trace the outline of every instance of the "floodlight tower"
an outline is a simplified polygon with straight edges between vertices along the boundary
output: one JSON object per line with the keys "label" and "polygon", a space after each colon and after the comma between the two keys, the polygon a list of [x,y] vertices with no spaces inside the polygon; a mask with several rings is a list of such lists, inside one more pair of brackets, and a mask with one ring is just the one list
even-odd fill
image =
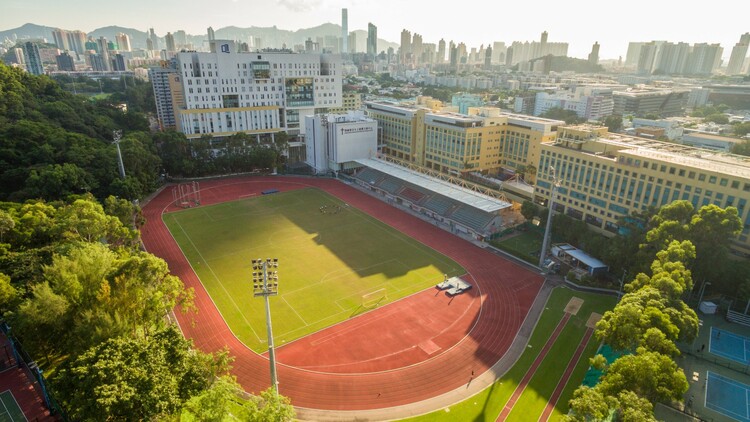
{"label": "floodlight tower", "polygon": [[126,175],[125,174],[125,170],[121,152],[120,145],[119,145],[122,135],[122,130],[114,130],[113,133],[113,143],[117,146],[118,160],[119,170],[121,178],[125,179]]}
{"label": "floodlight tower", "polygon": [[277,397],[278,397],[278,383],[276,371],[275,352],[273,339],[269,297],[278,294],[278,271],[269,269],[278,268],[278,258],[270,258],[264,259],[259,258],[252,260],[253,291],[254,297],[263,296],[265,299],[265,304],[267,327],[267,334],[269,354],[271,381],[272,386]]}
{"label": "floodlight tower", "polygon": [[546,257],[551,235],[552,215],[554,207],[555,196],[559,183],[555,173],[555,168],[549,165],[549,169],[552,180],[552,185],[549,203],[549,211],[546,224],[542,247],[540,253],[539,267],[542,268]]}

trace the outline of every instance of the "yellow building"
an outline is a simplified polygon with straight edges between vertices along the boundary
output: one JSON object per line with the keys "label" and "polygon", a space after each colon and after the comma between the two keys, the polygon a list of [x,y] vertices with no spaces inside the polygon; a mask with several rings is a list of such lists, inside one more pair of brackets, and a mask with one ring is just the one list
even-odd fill
{"label": "yellow building", "polygon": [[605,233],[619,233],[618,218],[646,209],[650,206],[660,207],[676,200],[689,200],[695,208],[714,203],[720,207],[735,206],[745,227],[732,246],[737,251],[750,255],[750,205],[750,158],[741,156],[670,143],[608,133],[606,128],[588,126],[560,127],[557,139],[542,144],[534,202],[546,205],[550,196],[553,167],[559,184],[555,205],[556,211],[563,212],[569,216],[586,222],[591,227]]}
{"label": "yellow building", "polygon": [[329,108],[328,111],[329,114],[345,114],[350,111],[362,110],[362,95],[357,92],[348,91],[342,94],[342,106],[337,108]]}
{"label": "yellow building", "polygon": [[500,109],[472,108],[469,115],[437,111],[422,106],[402,105],[380,102],[367,102],[365,106],[369,117],[378,121],[380,143],[384,154],[444,173],[456,174],[469,171],[497,174],[502,168],[512,170],[522,167],[536,167],[541,143],[554,139],[556,128],[565,123],[560,121],[505,113],[500,113]]}

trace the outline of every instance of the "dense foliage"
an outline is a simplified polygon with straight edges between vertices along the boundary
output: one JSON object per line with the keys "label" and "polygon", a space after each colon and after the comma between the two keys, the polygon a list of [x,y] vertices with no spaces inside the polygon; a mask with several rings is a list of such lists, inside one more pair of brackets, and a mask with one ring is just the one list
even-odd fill
{"label": "dense foliage", "polygon": [[[45,76],[30,75],[20,70],[0,64],[0,200],[20,201],[37,198],[50,200],[64,198],[68,195],[90,192],[100,199],[111,194],[130,199],[142,197],[155,188],[161,164],[148,130],[148,122],[144,115],[136,110],[124,112],[110,101],[94,101],[65,91],[53,80]],[[119,178],[115,146],[111,145],[114,130],[123,130],[122,150],[128,176],[124,181]]]}

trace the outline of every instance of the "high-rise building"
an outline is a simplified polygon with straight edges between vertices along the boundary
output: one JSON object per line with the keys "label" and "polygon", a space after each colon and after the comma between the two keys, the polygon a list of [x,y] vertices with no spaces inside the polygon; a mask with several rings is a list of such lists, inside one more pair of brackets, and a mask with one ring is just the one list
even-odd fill
{"label": "high-rise building", "polygon": [[153,89],[157,112],[157,116],[161,130],[172,129],[181,130],[177,125],[177,114],[179,109],[184,109],[184,98],[182,94],[181,81],[181,74],[177,71],[175,61],[171,62],[163,62],[161,67],[153,67],[149,69],[148,74]]}
{"label": "high-rise building", "polygon": [[404,28],[401,33],[400,43],[399,58],[399,62],[403,64],[410,60],[411,52],[411,32]]}
{"label": "high-rise building", "polygon": [[90,65],[93,71],[108,71],[107,67],[104,62],[102,55],[94,53],[90,53],[87,58]]}
{"label": "high-rise building", "polygon": [[658,48],[657,44],[653,41],[648,43],[644,43],[638,48],[639,56],[636,67],[637,73],[642,74],[650,74],[654,66],[654,62]]}
{"label": "high-rise building", "polygon": [[189,138],[197,138],[207,134],[215,136],[230,136],[235,133],[270,134],[283,130],[289,131],[292,135],[304,133],[304,116],[320,112],[325,108],[333,108],[342,106],[342,61],[339,55],[313,54],[296,54],[278,51],[262,51],[250,53],[238,52],[234,41],[214,40],[210,53],[180,52],[175,55],[176,70],[180,76],[184,106],[177,108],[176,126]]}
{"label": "high-rise building", "polygon": [[733,47],[727,68],[727,74],[732,75],[741,74],[743,69],[744,63],[747,56],[748,46],[750,46],[750,33],[746,33],[741,36],[740,41]]}
{"label": "high-rise building", "polygon": [[78,54],[84,54],[86,50],[85,47],[87,36],[88,35],[84,32],[76,30],[68,33],[69,38],[69,42],[70,48]]}
{"label": "high-rise building", "polygon": [[642,42],[630,42],[628,48],[625,61],[625,66],[631,66],[635,67],[638,65],[640,57],[640,50],[644,43]]}
{"label": "high-rise building", "polygon": [[173,34],[174,36],[174,40],[177,47],[177,49],[185,48],[188,44],[187,39],[187,35],[185,31],[183,30],[178,30]]}
{"label": "high-rise building", "polygon": [[174,37],[171,32],[169,32],[165,35],[165,39],[166,47],[167,52],[176,52],[175,38]]}
{"label": "high-rise building", "polygon": [[215,39],[215,33],[213,28],[212,27],[208,27],[207,32],[207,34],[209,42],[214,41]]}
{"label": "high-rise building", "polygon": [[115,37],[116,42],[118,46],[118,50],[128,52],[132,51],[129,35],[124,33],[118,33]]}
{"label": "high-rise building", "polygon": [[58,28],[52,31],[53,39],[58,48],[62,50],[72,50],[72,46],[70,44],[69,35],[68,31],[63,30]]}
{"label": "high-rise building", "polygon": [[422,62],[423,46],[423,39],[420,34],[414,33],[411,44],[411,53],[412,57],[411,61],[415,64],[419,64]]}
{"label": "high-rise building", "polygon": [[367,51],[366,52],[369,56],[373,57],[377,55],[377,27],[371,23],[368,23]]}
{"label": "high-rise building", "polygon": [[109,50],[109,45],[108,41],[105,37],[101,36],[97,41],[98,49],[99,54],[101,55],[104,68],[104,70],[112,70],[111,67],[110,57]]}
{"label": "high-rise building", "polygon": [[149,28],[149,38],[151,41],[153,47],[152,50],[156,51],[160,51],[160,46],[158,37],[155,33],[153,28]]}
{"label": "high-rise building", "polygon": [[31,42],[26,42],[22,45],[24,56],[24,61],[28,72],[35,75],[40,75],[44,74],[44,68],[39,50],[38,45]]}
{"label": "high-rise building", "polygon": [[712,73],[718,68],[721,61],[721,57],[724,49],[718,44],[696,43],[693,47],[686,64],[684,73],[692,75],[708,75]]}
{"label": "high-rise building", "polygon": [[357,53],[357,43],[356,32],[351,32],[350,34],[349,32],[348,40],[349,50],[348,52],[352,54]]}
{"label": "high-rise building", "polygon": [[599,52],[600,46],[598,42],[595,42],[592,47],[592,49],[589,55],[588,56],[588,62],[592,64],[598,64],[599,58]]}
{"label": "high-rise building", "polygon": [[659,46],[658,51],[655,57],[652,73],[671,75],[684,73],[688,58],[690,54],[690,48],[689,44],[682,42],[676,44],[669,42],[664,42]]}
{"label": "high-rise building", "polygon": [[444,63],[446,58],[446,44],[445,40],[441,38],[438,44],[437,56],[435,62],[439,64]]}
{"label": "high-rise building", "polygon": [[112,55],[111,62],[111,70],[116,71],[126,71],[127,67],[125,59],[123,55],[119,53]]}
{"label": "high-rise building", "polygon": [[350,52],[349,45],[348,17],[348,11],[346,8],[342,8],[341,12],[342,14],[341,20],[342,22],[342,36],[341,34],[342,42],[342,46],[341,53],[347,54]]}
{"label": "high-rise building", "polygon": [[492,47],[488,46],[484,54],[485,54],[484,63],[484,68],[488,70],[491,68],[492,60]]}
{"label": "high-rise building", "polygon": [[75,71],[75,67],[73,59],[67,51],[62,53],[56,57],[57,66],[59,71]]}

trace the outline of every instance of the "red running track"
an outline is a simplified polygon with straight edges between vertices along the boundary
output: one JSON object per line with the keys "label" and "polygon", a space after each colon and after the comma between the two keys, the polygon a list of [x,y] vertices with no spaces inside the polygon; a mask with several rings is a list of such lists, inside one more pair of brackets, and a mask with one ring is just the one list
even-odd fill
{"label": "red running track", "polygon": [[523,377],[512,395],[504,407],[497,419],[499,421],[505,421],[513,409],[513,408],[525,389],[538,368],[543,361],[571,316],[569,313],[566,312],[536,358]]}
{"label": "red running track", "polygon": [[588,343],[594,332],[593,328],[588,328],[574,354],[571,358],[565,371],[549,399],[547,404],[543,412],[538,421],[545,422],[548,420],[554,409],[568,381],[580,359]]}
{"label": "red running track", "polygon": [[[310,187],[316,187],[369,214],[453,259],[465,268],[475,283],[481,306],[478,316],[467,313],[474,323],[455,344],[424,360],[414,363],[409,359],[385,362],[381,365],[369,363],[366,368],[352,365],[347,372],[314,371],[287,365],[279,365],[278,372],[280,393],[290,397],[295,406],[315,409],[344,410],[376,409],[412,403],[434,397],[464,385],[472,372],[481,373],[496,363],[508,350],[543,282],[541,276],[472,244],[336,180],[286,177],[252,177],[201,181],[201,201],[205,205],[239,199],[273,188],[284,191]],[[257,392],[268,388],[270,379],[268,360],[250,350],[233,335],[161,220],[161,213],[172,209],[172,192],[168,187],[143,208],[148,222],[142,231],[143,241],[148,250],[165,259],[173,273],[179,276],[187,286],[195,289],[198,314],[177,314],[183,333],[204,351],[216,351],[226,346],[235,357],[233,373],[247,391]],[[400,301],[355,318],[359,324],[394,307],[409,308]],[[371,344],[389,343],[381,339],[370,339]],[[428,351],[434,350],[433,345],[426,344],[421,348]],[[333,327],[320,333],[328,333]]]}

